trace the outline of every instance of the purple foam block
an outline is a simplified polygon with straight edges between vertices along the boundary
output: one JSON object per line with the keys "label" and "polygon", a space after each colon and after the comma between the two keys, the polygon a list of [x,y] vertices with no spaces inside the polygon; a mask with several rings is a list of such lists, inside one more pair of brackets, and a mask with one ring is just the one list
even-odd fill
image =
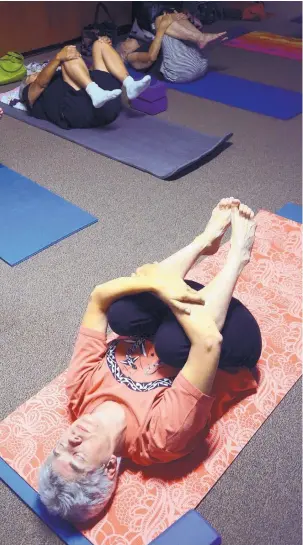
{"label": "purple foam block", "polygon": [[158,100],[156,100],[153,102],[149,102],[140,98],[135,99],[131,101],[132,108],[133,108],[140,111],[150,115],[155,115],[166,110],[168,105],[167,97],[163,97]]}
{"label": "purple foam block", "polygon": [[157,82],[152,82],[152,83],[142,94],[141,92],[140,98],[148,102],[153,102],[165,97],[166,97],[166,91],[167,87],[164,83],[160,81],[155,81]]}

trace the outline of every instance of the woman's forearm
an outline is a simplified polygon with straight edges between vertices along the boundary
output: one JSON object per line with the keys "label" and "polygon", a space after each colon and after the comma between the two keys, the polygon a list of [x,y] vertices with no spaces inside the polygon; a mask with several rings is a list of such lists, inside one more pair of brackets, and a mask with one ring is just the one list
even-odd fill
{"label": "woman's forearm", "polygon": [[162,45],[162,41],[165,33],[164,29],[159,28],[151,45],[149,49],[149,53],[150,59],[153,63],[156,60],[159,54]]}
{"label": "woman's forearm", "polygon": [[60,65],[61,61],[59,56],[57,56],[52,60],[51,60],[43,70],[39,73],[37,78],[36,81],[39,85],[40,87],[45,88],[46,88],[52,79],[55,74],[57,69]]}
{"label": "woman's forearm", "polygon": [[156,293],[156,286],[154,280],[147,277],[123,277],[112,280],[96,287],[91,295],[96,301],[103,312],[106,312],[110,305],[117,299],[124,296],[145,292],[151,292]]}
{"label": "woman's forearm", "polygon": [[152,63],[156,61],[160,51],[165,30],[161,28],[157,32],[156,36],[151,44],[148,52],[136,52],[130,53],[127,57],[128,62],[136,69],[140,70],[148,68]]}

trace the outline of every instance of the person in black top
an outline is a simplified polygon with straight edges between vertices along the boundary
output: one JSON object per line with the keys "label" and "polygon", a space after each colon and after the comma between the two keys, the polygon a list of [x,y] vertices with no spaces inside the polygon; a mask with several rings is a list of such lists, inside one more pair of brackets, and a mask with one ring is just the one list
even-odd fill
{"label": "person in black top", "polygon": [[128,99],[134,99],[148,87],[151,80],[150,76],[146,76],[135,82],[128,72],[121,58],[113,48],[110,39],[106,37],[101,37],[93,44],[93,68],[90,72],[75,46],[65,46],[41,72],[28,76],[20,87],[20,98],[26,105],[30,114],[37,118],[50,121],[64,129],[97,127],[106,125],[114,121],[120,113],[121,107],[121,86],[125,89]]}

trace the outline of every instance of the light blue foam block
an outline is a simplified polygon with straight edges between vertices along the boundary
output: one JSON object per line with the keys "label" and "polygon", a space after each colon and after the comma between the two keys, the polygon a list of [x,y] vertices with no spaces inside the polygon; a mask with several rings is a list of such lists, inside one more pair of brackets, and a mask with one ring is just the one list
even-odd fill
{"label": "light blue foam block", "polygon": [[0,164],[0,258],[12,266],[16,265],[61,240],[98,221],[98,219],[62,198],[14,171]]}
{"label": "light blue foam block", "polygon": [[91,545],[91,542],[71,524],[57,516],[50,515],[40,500],[37,492],[17,473],[0,457],[0,479],[26,504],[50,529],[54,531],[59,538],[68,545]]}
{"label": "light blue foam block", "polygon": [[292,203],[287,203],[280,209],[275,213],[278,215],[302,224],[302,206]]}

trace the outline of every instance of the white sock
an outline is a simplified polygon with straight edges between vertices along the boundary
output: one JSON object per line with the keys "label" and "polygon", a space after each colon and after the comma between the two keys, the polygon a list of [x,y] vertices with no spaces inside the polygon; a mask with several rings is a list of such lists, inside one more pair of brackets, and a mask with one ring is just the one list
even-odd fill
{"label": "white sock", "polygon": [[107,91],[99,87],[95,82],[90,82],[87,86],[85,90],[90,97],[95,108],[101,108],[105,103],[118,97],[121,93],[121,89],[116,89],[112,91]]}
{"label": "white sock", "polygon": [[138,97],[142,92],[148,88],[151,82],[151,76],[146,75],[143,79],[136,81],[130,76],[126,77],[123,83],[123,85],[125,88],[127,95],[128,99],[132,100]]}

